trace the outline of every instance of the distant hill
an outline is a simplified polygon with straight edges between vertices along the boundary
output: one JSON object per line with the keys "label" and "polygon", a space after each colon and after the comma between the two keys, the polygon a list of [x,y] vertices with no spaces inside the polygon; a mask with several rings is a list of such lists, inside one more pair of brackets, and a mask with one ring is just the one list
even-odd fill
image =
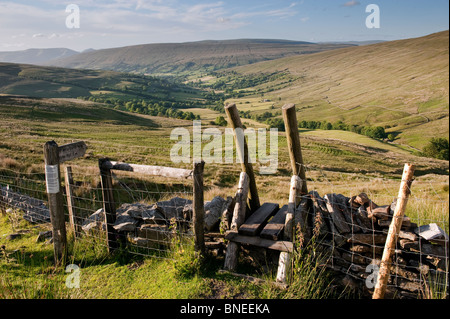
{"label": "distant hill", "polygon": [[65,48],[51,48],[49,49],[29,49],[21,51],[16,51],[0,52],[0,62],[18,63],[33,64],[42,64],[51,60],[70,57],[75,55],[79,53],[79,52]]}
{"label": "distant hill", "polygon": [[[236,77],[250,76],[256,74],[279,72],[289,73],[292,79],[287,85],[277,86],[276,81],[261,84],[246,90],[255,92],[259,96],[264,93],[264,98],[276,102],[275,108],[285,103],[295,103],[300,111],[299,119],[310,121],[324,121],[335,122],[342,121],[348,124],[376,126],[383,126],[390,133],[398,137],[395,141],[421,149],[429,137],[449,137],[449,30],[422,37],[347,48],[307,55],[289,57],[232,69]],[[244,108],[246,97],[241,100],[243,109],[261,113],[271,109],[257,108]]]}
{"label": "distant hill", "polygon": [[75,56],[49,61],[46,65],[70,68],[87,69],[100,69],[127,72],[135,72],[143,74],[183,74],[216,70],[255,63],[261,61],[271,60],[296,55],[313,53],[351,46],[350,44],[320,44],[298,41],[263,39],[238,39],[221,41],[209,40],[196,42],[149,44],[131,46],[84,52]]}
{"label": "distant hill", "polygon": [[114,101],[118,100],[125,101],[139,100],[171,102],[180,101],[184,103],[200,99],[195,89],[179,84],[175,84],[163,79],[149,76],[128,74],[111,71],[95,70],[81,70],[23,64],[5,63],[0,63],[0,94],[17,95],[44,98],[75,98],[79,97],[94,98],[103,101],[109,100]]}

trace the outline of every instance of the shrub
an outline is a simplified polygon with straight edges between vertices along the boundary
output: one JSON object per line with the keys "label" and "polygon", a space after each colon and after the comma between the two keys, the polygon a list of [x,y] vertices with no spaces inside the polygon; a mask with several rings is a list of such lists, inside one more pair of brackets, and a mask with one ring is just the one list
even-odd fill
{"label": "shrub", "polygon": [[443,160],[449,160],[449,140],[444,138],[432,138],[429,142],[424,148],[422,154],[423,156],[430,157]]}

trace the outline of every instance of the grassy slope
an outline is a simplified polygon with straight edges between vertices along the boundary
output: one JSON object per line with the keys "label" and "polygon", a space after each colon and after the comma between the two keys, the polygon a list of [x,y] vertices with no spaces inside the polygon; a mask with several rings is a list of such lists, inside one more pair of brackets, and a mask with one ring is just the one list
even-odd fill
{"label": "grassy slope", "polygon": [[[60,145],[77,140],[85,140],[88,146],[87,156],[74,162],[78,165],[95,167],[97,159],[105,156],[115,160],[141,164],[174,166],[190,168],[191,164],[173,164],[170,159],[170,150],[175,141],[169,139],[173,127],[185,127],[191,131],[193,122],[189,121],[133,114],[109,109],[100,104],[75,100],[61,99],[32,99],[5,97],[0,97],[0,153],[4,156],[15,160],[27,170],[34,165],[42,168],[42,146],[47,141],[54,140]],[[317,174],[341,174],[363,173],[373,176],[391,176],[397,178],[401,175],[403,164],[408,161],[417,164],[417,176],[433,173],[440,174],[448,174],[448,162],[417,157],[399,149],[350,132],[335,131],[336,135],[334,139],[327,135],[317,136],[307,131],[302,131],[301,138],[305,162],[311,170],[318,170]],[[277,200],[281,203],[286,200],[286,193],[280,192],[279,183],[289,183],[290,165],[284,134],[280,133],[278,147],[278,172],[276,176],[259,175],[259,163],[254,164],[263,200]],[[235,164],[208,163],[205,170],[206,182],[211,191],[207,196],[212,196],[217,192],[233,193],[240,169],[235,159]],[[203,129],[209,126],[203,122]]]}
{"label": "grassy slope", "polygon": [[[295,103],[300,110],[299,118],[307,120],[326,120],[332,122],[340,120],[353,124],[391,126],[386,132],[400,132],[398,142],[419,148],[423,147],[428,138],[436,136],[448,137],[449,89],[449,32],[445,31],[420,38],[388,42],[365,46],[348,48],[308,55],[291,57],[255,64],[234,69],[240,74],[249,74],[263,72],[271,72],[288,69],[291,74],[298,78],[285,88],[266,93],[264,97],[273,100],[278,107],[285,103]],[[262,103],[243,97],[242,101],[250,100],[256,108]],[[267,88],[272,83],[253,88],[255,91]]]}
{"label": "grassy slope", "polygon": [[207,41],[180,43],[150,44],[107,49],[84,53],[77,56],[52,61],[50,65],[72,68],[97,69],[157,74],[191,74],[195,72],[203,72],[207,70],[220,69],[279,58],[294,55],[316,52],[349,46],[342,44],[316,44],[303,42],[259,40],[229,40],[227,41]]}
{"label": "grassy slope", "polygon": [[[27,229],[31,231],[16,241],[9,241],[3,236],[13,232],[11,221],[0,215],[0,245],[6,245],[5,250],[0,253],[0,297],[13,298],[245,298],[313,297],[320,298],[328,292],[315,285],[313,295],[305,295],[305,291],[311,290],[311,281],[282,293],[268,286],[258,287],[216,272],[223,264],[223,260],[219,258],[206,267],[207,273],[194,273],[186,276],[183,272],[192,269],[192,259],[185,253],[179,253],[174,260],[156,259],[145,259],[128,256],[107,257],[101,247],[81,242],[73,247],[70,262],[81,266],[81,289],[67,290],[64,285],[67,274],[63,269],[55,269],[51,264],[53,246],[34,242],[39,230],[22,221],[15,229]],[[34,99],[11,97],[0,97],[0,171],[4,168],[39,173],[43,172],[42,147],[45,142],[54,139],[59,145],[82,139],[86,141],[88,148],[86,157],[71,162],[75,175],[80,176],[85,168],[90,177],[98,173],[95,167],[99,157],[108,156],[113,159],[136,163],[177,166],[169,161],[170,132],[173,127],[183,126],[189,129],[193,122],[131,114],[105,108],[101,104],[65,99]],[[448,162],[427,160],[363,145],[311,136],[304,132],[302,143],[305,159],[308,165],[308,188],[317,190],[322,195],[328,192],[342,193],[348,196],[364,191],[379,204],[389,203],[397,192],[403,163],[407,160],[418,164],[413,196],[408,207],[407,215],[415,218],[419,212],[422,220],[445,221],[448,209]],[[290,171],[285,138],[280,135],[279,148],[279,171],[277,175],[262,176],[257,173],[257,182],[262,202],[275,202],[286,204],[288,195]],[[207,164],[205,168],[206,201],[216,195],[229,196],[234,194],[240,168],[238,164]],[[313,266],[308,272],[315,278],[324,278],[313,273],[318,270]],[[440,172],[447,175],[439,176],[432,174]],[[396,179],[382,179],[386,175]]]}
{"label": "grassy slope", "polygon": [[160,99],[185,101],[199,99],[200,97],[196,90],[155,78],[111,71],[89,70],[80,70],[22,64],[0,63],[0,93],[49,98],[76,98],[80,96],[101,95],[105,98],[114,97],[125,100],[140,99]]}

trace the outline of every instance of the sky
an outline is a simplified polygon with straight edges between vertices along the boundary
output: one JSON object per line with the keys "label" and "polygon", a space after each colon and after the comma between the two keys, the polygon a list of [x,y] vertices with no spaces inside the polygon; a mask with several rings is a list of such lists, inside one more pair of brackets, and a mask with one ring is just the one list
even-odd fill
{"label": "sky", "polygon": [[[200,0],[81,0],[59,1],[52,0],[14,1],[0,1],[0,51],[13,51],[34,48],[68,48],[78,51],[152,43],[251,38],[280,39],[315,42],[344,41],[392,40],[418,37],[449,29],[449,0],[300,0],[296,1],[237,0],[228,1]],[[379,28],[368,28],[365,21],[374,11],[365,12],[369,4],[376,4],[379,9]],[[75,4],[79,10],[79,20],[76,19],[76,11],[66,9],[69,4]]]}

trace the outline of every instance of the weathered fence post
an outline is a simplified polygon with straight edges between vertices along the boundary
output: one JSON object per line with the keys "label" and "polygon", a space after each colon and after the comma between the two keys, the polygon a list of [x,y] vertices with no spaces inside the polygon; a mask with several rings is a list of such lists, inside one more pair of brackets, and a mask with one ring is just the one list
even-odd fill
{"label": "weathered fence post", "polygon": [[67,254],[67,242],[64,211],[63,196],[61,189],[59,150],[57,143],[55,141],[51,141],[44,144],[45,173],[46,183],[46,188],[48,196],[48,203],[52,227],[52,233],[54,249],[54,256],[55,264],[58,265],[63,264]]}
{"label": "weathered fence post", "polygon": [[[247,206],[246,202],[248,197],[249,189],[249,178],[247,173],[241,171],[240,178],[238,188],[236,195],[236,203],[234,209],[233,215],[232,222],[230,227],[232,231],[238,232],[239,227],[243,224],[245,217],[246,210]],[[227,246],[227,249],[225,258],[224,269],[233,271],[236,268],[238,259],[238,249],[239,247],[237,243],[230,241]]]}
{"label": "weathered fence post", "polygon": [[[243,172],[247,173],[249,180],[250,193],[250,197],[249,201],[251,212],[256,211],[260,206],[260,202],[258,192],[257,190],[255,177],[252,164],[249,162],[249,158],[248,147],[245,138],[243,130],[243,126],[240,118],[238,110],[235,104],[231,104],[224,107],[228,117],[231,123],[233,129],[236,145],[236,149],[238,154],[240,158],[242,170]],[[239,141],[243,140],[242,146]],[[242,136],[238,135],[242,134]]]}
{"label": "weathered fence post", "polygon": [[73,185],[74,185],[71,166],[66,166],[65,169],[65,184],[67,200],[67,204],[69,215],[69,222],[71,226],[71,228],[74,233],[74,238],[79,237],[80,232],[80,228],[79,226],[77,217],[75,216],[74,205]]}
{"label": "weathered fence post", "polygon": [[[284,235],[284,241],[294,241],[294,222],[295,212],[297,205],[297,198],[300,192],[302,181],[300,177],[294,174],[291,179],[290,188],[289,200],[288,204],[288,208],[285,220]],[[286,283],[286,278],[288,273],[290,269],[291,257],[291,253],[285,252],[280,252],[278,268],[276,282]]]}
{"label": "weathered fence post", "polygon": [[105,219],[106,229],[106,239],[108,250],[108,252],[112,252],[119,247],[119,244],[117,236],[117,232],[113,226],[116,220],[116,212],[114,196],[113,192],[113,188],[111,168],[104,164],[110,161],[104,157],[99,160],[99,166],[101,177],[101,182],[103,201],[103,206]]}
{"label": "weathered fence post", "polygon": [[385,294],[389,277],[391,258],[391,254],[395,249],[396,244],[403,220],[403,217],[405,212],[408,199],[409,198],[411,185],[413,181],[413,177],[415,169],[415,166],[411,164],[405,164],[404,168],[396,205],[392,221],[391,222],[386,240],[376,284],[375,287],[372,298],[375,299],[383,299]]}
{"label": "weathered fence post", "polygon": [[302,196],[303,195],[308,193],[307,186],[305,169],[302,154],[297,121],[295,105],[293,104],[287,104],[282,107],[282,110],[285,127],[287,142],[290,158],[293,175],[298,175],[301,179],[302,184],[301,189]]}
{"label": "weathered fence post", "polygon": [[195,246],[195,250],[203,256],[205,252],[204,229],[205,225],[204,220],[204,194],[203,181],[204,161],[194,162],[193,183],[193,218],[194,224]]}

